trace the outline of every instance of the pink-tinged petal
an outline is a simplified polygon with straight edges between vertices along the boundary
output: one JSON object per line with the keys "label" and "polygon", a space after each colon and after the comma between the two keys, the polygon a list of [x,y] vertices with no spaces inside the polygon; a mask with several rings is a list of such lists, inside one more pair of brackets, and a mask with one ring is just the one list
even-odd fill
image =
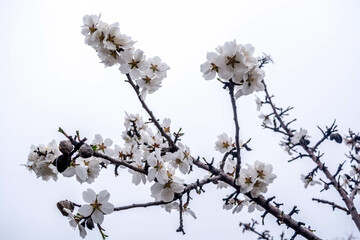
{"label": "pink-tinged petal", "polygon": [[93,207],[88,204],[85,204],[81,206],[78,211],[82,216],[86,217],[90,216],[93,211]]}
{"label": "pink-tinged petal", "polygon": [[104,214],[109,214],[113,212],[114,210],[114,205],[110,203],[106,202],[106,203],[101,204],[100,209]]}
{"label": "pink-tinged petal", "polygon": [[91,217],[95,224],[96,223],[102,224],[104,219],[104,215],[101,211],[97,210],[95,210],[95,211],[91,216]]}
{"label": "pink-tinged petal", "polygon": [[163,189],[163,185],[159,183],[154,183],[151,187],[150,189],[152,194],[152,196],[158,196]]}
{"label": "pink-tinged petal", "polygon": [[174,198],[174,194],[173,190],[169,188],[165,188],[161,193],[160,198],[161,196],[161,200],[163,200],[165,202],[169,202],[173,200]]}
{"label": "pink-tinged petal", "polygon": [[99,203],[103,203],[108,201],[110,197],[110,192],[109,194],[107,190],[103,190],[98,194],[97,198]]}
{"label": "pink-tinged petal", "polygon": [[88,203],[92,203],[95,202],[96,198],[96,194],[92,189],[88,188],[86,192],[85,190],[82,195],[83,195],[83,197],[84,201]]}

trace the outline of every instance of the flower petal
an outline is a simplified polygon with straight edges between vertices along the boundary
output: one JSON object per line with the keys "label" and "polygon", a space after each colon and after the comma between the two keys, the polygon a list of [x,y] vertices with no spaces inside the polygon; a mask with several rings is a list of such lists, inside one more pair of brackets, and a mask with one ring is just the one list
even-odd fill
{"label": "flower petal", "polygon": [[104,214],[109,214],[113,212],[114,210],[114,205],[110,203],[106,202],[106,203],[101,204],[100,209]]}
{"label": "flower petal", "polygon": [[104,219],[104,215],[101,211],[97,210],[95,210],[95,211],[91,216],[91,217],[95,224],[96,223],[102,224],[102,223]]}
{"label": "flower petal", "polygon": [[151,187],[150,189],[151,191],[151,195],[154,197],[158,196],[162,190],[163,189],[163,185],[159,183],[155,182]]}
{"label": "flower petal", "polygon": [[174,191],[170,188],[165,188],[161,193],[160,198],[161,196],[161,200],[163,200],[165,202],[169,202],[173,200],[174,198]]}
{"label": "flower petal", "polygon": [[85,204],[81,206],[78,211],[82,216],[87,217],[93,212],[93,207],[88,204]]}
{"label": "flower petal", "polygon": [[83,197],[84,201],[88,203],[92,203],[95,202],[96,198],[96,194],[92,189],[88,188],[86,192],[85,190],[82,195],[83,195]]}
{"label": "flower petal", "polygon": [[108,201],[110,197],[110,192],[109,194],[107,190],[103,190],[98,194],[97,198],[99,203],[104,203]]}

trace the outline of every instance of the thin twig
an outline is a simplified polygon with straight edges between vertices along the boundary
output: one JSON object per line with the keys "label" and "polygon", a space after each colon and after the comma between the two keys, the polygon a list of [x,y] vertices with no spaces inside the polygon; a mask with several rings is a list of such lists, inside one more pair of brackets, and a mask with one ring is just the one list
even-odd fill
{"label": "thin twig", "polygon": [[350,214],[349,210],[348,210],[345,208],[338,205],[333,202],[328,201],[326,200],[314,198],[311,199],[314,201],[318,201],[316,202],[327,204],[332,206],[333,210],[337,209],[336,208],[341,210],[345,212],[349,215]]}

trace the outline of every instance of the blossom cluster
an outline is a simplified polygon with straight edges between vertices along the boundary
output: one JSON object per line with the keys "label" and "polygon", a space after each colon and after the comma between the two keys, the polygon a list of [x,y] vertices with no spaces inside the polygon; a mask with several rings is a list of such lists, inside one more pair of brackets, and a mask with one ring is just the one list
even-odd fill
{"label": "blossom cluster", "polygon": [[[78,151],[76,157],[70,158],[68,150],[64,149],[64,142],[72,149],[73,147],[69,141],[61,141],[59,145],[54,140],[46,146],[41,144],[37,146],[33,145],[30,148],[30,152],[28,156],[27,164],[25,166],[39,177],[46,181],[50,179],[57,180],[60,173],[65,177],[74,177],[81,183],[87,182],[88,183],[92,183],[99,175],[101,169],[99,165],[104,164],[104,160],[90,156],[92,155],[84,156],[82,153],[83,147]],[[96,146],[96,142],[95,139],[92,146]],[[86,144],[89,148],[92,149],[89,145]],[[100,135],[94,138],[99,137]]]}
{"label": "blossom cluster", "polygon": [[[38,177],[42,177],[45,181],[51,179],[57,180],[59,172],[66,177],[75,177],[81,183],[85,182],[92,183],[99,174],[102,166],[110,164],[109,160],[93,156],[92,152],[98,152],[117,161],[123,162],[134,166],[134,169],[129,168],[128,170],[132,175],[132,182],[136,185],[148,182],[153,184],[151,188],[151,196],[158,200],[169,202],[173,200],[176,193],[181,193],[184,189],[184,180],[177,176],[177,170],[184,175],[189,173],[192,162],[189,148],[180,142],[176,143],[178,150],[174,152],[169,151],[169,145],[166,140],[159,131],[153,131],[150,123],[145,123],[139,114],[127,114],[124,123],[125,129],[122,134],[124,145],[113,145],[113,141],[108,138],[104,138],[98,133],[90,145],[84,144],[75,152],[73,156],[69,156],[69,152],[74,148],[69,141],[62,141],[58,146],[54,140],[47,146],[41,145],[37,146],[32,146],[28,158],[27,166],[29,170],[34,171]],[[169,118],[165,118],[161,124],[164,131],[175,141],[175,135],[170,135],[171,121]],[[59,169],[59,162],[64,159],[68,161],[62,170]],[[86,148],[89,148],[91,155],[86,155]],[[64,145],[69,149],[64,151]]]}
{"label": "blossom cluster", "polygon": [[240,174],[238,179],[236,183],[240,186],[240,193],[250,193],[253,198],[258,197],[262,193],[267,193],[267,187],[276,177],[276,175],[272,173],[273,169],[272,165],[263,163],[259,161],[255,161],[253,165],[247,165],[247,168],[242,167],[240,170]]}
{"label": "blossom cluster", "polygon": [[263,208],[257,204],[248,197],[245,195],[244,194],[244,199],[235,198],[231,198],[223,204],[223,209],[230,210],[232,209],[232,213],[238,213],[244,208],[242,207],[247,207],[249,213],[253,212],[256,208],[259,211],[264,211],[264,208]]}
{"label": "blossom cluster", "polygon": [[[190,148],[177,141],[177,146],[178,150],[174,152],[168,152],[169,146],[164,137],[158,131],[154,132],[148,123],[144,123],[143,118],[138,114],[128,114],[125,118],[125,129],[122,135],[125,142],[125,147],[115,146],[114,156],[120,160],[127,161],[134,166],[141,169],[148,169],[147,175],[138,171],[131,169],[128,171],[133,175],[132,182],[137,185],[141,183],[152,182],[151,191],[151,196],[158,200],[169,202],[173,200],[176,193],[181,193],[184,189],[184,180],[175,175],[177,169],[183,174],[188,174],[193,161],[190,155]],[[171,119],[165,118],[161,123],[164,132],[174,139],[174,136],[171,136],[170,129]]]}
{"label": "blossom cluster", "polygon": [[70,226],[74,228],[78,227],[80,236],[84,239],[87,234],[85,226],[86,227],[91,230],[96,226],[93,224],[102,224],[104,220],[104,215],[111,214],[114,210],[114,205],[108,202],[110,195],[105,189],[97,194],[96,195],[95,191],[90,188],[83,192],[83,198],[86,203],[79,207],[77,215],[73,215],[73,206],[69,205],[65,200],[65,204],[60,202],[61,211],[65,213],[68,218]]}
{"label": "blossom cluster", "polygon": [[53,163],[57,157],[61,155],[55,140],[53,140],[46,146],[42,144],[37,146],[33,145],[30,148],[30,153],[28,154],[27,163],[25,165],[29,170],[34,172],[38,178],[40,177],[47,182],[49,179],[58,180],[58,172],[56,167]]}
{"label": "blossom cluster", "polygon": [[264,91],[264,86],[262,82],[265,75],[264,71],[260,67],[258,59],[253,56],[255,49],[251,44],[237,44],[236,40],[227,42],[223,45],[216,48],[216,52],[208,52],[206,57],[207,61],[200,66],[201,71],[205,80],[209,80],[213,79],[217,76],[221,81],[226,82],[232,81],[236,87],[235,97],[238,98],[244,95],[248,95],[256,91]]}
{"label": "blossom cluster", "polygon": [[85,43],[89,45],[95,49],[102,63],[106,66],[120,65],[119,70],[124,74],[129,74],[132,80],[136,80],[138,86],[141,90],[141,95],[144,99],[148,93],[153,93],[161,87],[162,80],[167,76],[168,65],[162,61],[158,56],[147,59],[143,51],[139,49],[136,49],[132,46],[136,43],[130,37],[120,32],[119,23],[108,24],[100,20],[100,15],[85,15],[83,18],[83,22],[82,33],[85,37]]}

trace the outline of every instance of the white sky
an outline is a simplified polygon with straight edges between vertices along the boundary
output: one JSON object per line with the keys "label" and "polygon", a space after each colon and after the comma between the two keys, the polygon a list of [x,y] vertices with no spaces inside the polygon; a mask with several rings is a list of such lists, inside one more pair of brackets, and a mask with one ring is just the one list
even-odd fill
{"label": "white sky", "polygon": [[[0,15],[2,34],[0,42],[0,111],[0,193],[0,232],[3,239],[79,239],[78,232],[72,230],[55,206],[57,200],[68,199],[82,204],[81,193],[90,186],[60,177],[57,182],[42,182],[19,165],[25,163],[30,145],[50,142],[54,138],[58,141],[63,138],[57,131],[59,125],[69,133],[78,130],[91,141],[97,132],[121,144],[124,112],[145,114],[128,85],[122,81],[126,78],[115,68],[104,68],[94,51],[86,45],[80,32],[83,15],[102,13],[102,20],[110,23],[118,21],[122,32],[138,41],[135,46],[142,49],[148,57],[159,55],[171,68],[161,90],[147,97],[148,103],[158,118],[171,117],[175,129],[181,126],[186,134],[182,141],[191,148],[193,155],[221,158],[213,149],[216,136],[223,132],[233,133],[231,109],[227,94],[217,81],[204,81],[198,67],[205,61],[206,53],[224,42],[236,39],[238,43],[253,43],[259,56],[264,51],[273,56],[275,64],[266,66],[266,80],[270,91],[276,95],[275,101],[282,106],[296,106],[292,116],[299,120],[292,127],[306,128],[314,141],[321,136],[315,125],[331,124],[336,117],[341,132],[345,133],[349,127],[359,132],[359,113],[358,109],[360,82],[359,14],[360,4],[356,1],[143,1],[19,1],[0,0]],[[341,203],[340,199],[333,191],[320,194],[321,186],[305,190],[299,178],[301,173],[305,174],[314,168],[307,158],[288,165],[288,157],[278,146],[280,136],[261,129],[253,95],[238,100],[242,139],[252,138],[251,146],[254,151],[243,155],[246,163],[259,160],[273,164],[277,178],[266,196],[277,196],[277,201],[285,203],[284,211],[289,212],[295,204],[302,210],[295,218],[312,226],[321,238],[332,239],[354,232],[359,235],[349,216],[339,211],[332,212],[330,207],[313,203],[310,198],[318,197]],[[137,209],[106,215],[103,226],[112,239],[245,239],[238,225],[239,221],[248,221],[252,218],[259,219],[260,213],[249,215],[245,211],[235,215],[222,210],[222,199],[229,192],[216,190],[213,186],[207,186],[203,195],[195,196],[189,207],[199,216],[197,220],[185,216],[185,236],[175,232],[178,226],[178,214],[167,214],[162,208]],[[151,201],[149,186],[132,186],[130,174],[123,170],[117,179],[111,171],[104,171],[91,187],[96,191],[107,189],[111,194],[110,200],[115,206]],[[321,151],[326,153],[324,159],[330,168],[335,169],[348,150],[343,146],[325,143]],[[277,237],[285,227],[277,227],[273,217],[266,217],[266,227]],[[101,239],[97,231],[88,231],[88,239]],[[291,237],[293,231],[287,231],[287,238]],[[247,239],[255,239],[255,235],[247,235]]]}

